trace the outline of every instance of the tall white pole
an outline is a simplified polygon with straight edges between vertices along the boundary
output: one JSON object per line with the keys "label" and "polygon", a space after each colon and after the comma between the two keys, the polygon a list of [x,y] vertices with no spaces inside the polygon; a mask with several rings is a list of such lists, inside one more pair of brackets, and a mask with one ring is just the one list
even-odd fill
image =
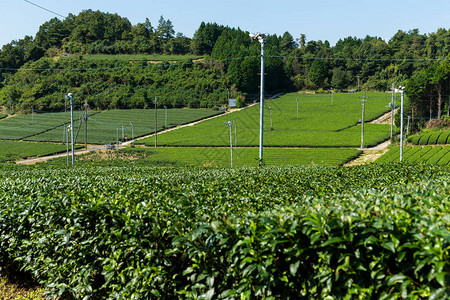
{"label": "tall white pole", "polygon": [[66,136],[66,140],[67,156],[67,166],[69,166],[69,128],[66,128],[65,126],[66,133],[65,131]]}
{"label": "tall white pole", "polygon": [[392,91],[391,108],[391,126],[390,137],[392,140],[393,136],[393,132],[394,118],[394,100],[395,86],[393,82],[392,87]]}
{"label": "tall white pole", "polygon": [[334,102],[334,89],[333,88],[331,89],[332,93],[331,102],[331,106],[333,106]]}
{"label": "tall white pole", "polygon": [[70,102],[71,108],[71,139],[72,157],[72,164],[73,166],[75,162],[75,158],[74,141],[74,133],[73,116],[73,97],[72,93],[69,93]]}
{"label": "tall white pole", "polygon": [[229,122],[230,136],[230,142],[231,158],[231,168],[233,168],[233,146],[232,131],[232,127],[231,122]]}
{"label": "tall white pole", "polygon": [[364,127],[365,109],[365,103],[367,100],[366,96],[366,92],[364,92],[364,96],[362,102],[362,110],[361,127],[361,149],[364,149]]}
{"label": "tall white pole", "polygon": [[134,145],[134,125],[131,121],[130,123],[132,127],[132,145]]}
{"label": "tall white pole", "polygon": [[237,126],[237,123],[235,121],[231,121],[233,124],[234,122],[234,126],[235,142],[234,147],[237,147],[237,128],[236,130]]}
{"label": "tall white pole", "polygon": [[167,126],[167,108],[168,107],[164,106],[165,110],[165,125],[164,127],[166,130]]}
{"label": "tall white pole", "polygon": [[260,36],[259,39],[260,44],[261,42],[261,72],[260,93],[260,131],[259,152],[259,164],[262,164],[263,160],[263,143],[264,111],[264,73],[265,65],[264,67],[265,53],[265,43],[264,39]]}
{"label": "tall white pole", "polygon": [[154,146],[156,149],[157,145],[157,98],[155,95],[155,102],[154,100],[155,108],[155,144]]}
{"label": "tall white pole", "polygon": [[273,130],[272,116],[271,111],[271,107],[269,107],[269,112],[270,122],[270,126],[271,124],[270,130]]}
{"label": "tall white pole", "polygon": [[404,91],[401,86],[401,118],[400,125],[401,129],[400,136],[400,162],[402,162],[403,156],[403,117],[404,95]]}

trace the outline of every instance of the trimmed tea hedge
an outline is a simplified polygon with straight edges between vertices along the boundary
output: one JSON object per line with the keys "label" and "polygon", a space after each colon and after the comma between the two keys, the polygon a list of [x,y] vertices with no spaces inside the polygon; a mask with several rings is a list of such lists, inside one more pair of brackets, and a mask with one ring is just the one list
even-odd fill
{"label": "trimmed tea hedge", "polygon": [[446,144],[450,143],[450,141],[448,138],[450,134],[450,130],[445,130],[447,131],[436,131],[423,133],[409,136],[408,139],[409,142],[414,145],[429,145],[442,144]]}
{"label": "trimmed tea hedge", "polygon": [[219,170],[185,170],[166,168],[124,167],[120,168],[104,167],[61,169],[7,167],[0,170],[0,260],[3,265],[13,263],[34,276],[46,288],[48,297],[71,296],[78,299],[169,299],[178,298],[201,299],[218,299],[377,298],[424,298],[445,299],[450,292],[450,214],[448,209],[450,192],[448,168],[394,164],[373,165],[347,168],[320,167]]}

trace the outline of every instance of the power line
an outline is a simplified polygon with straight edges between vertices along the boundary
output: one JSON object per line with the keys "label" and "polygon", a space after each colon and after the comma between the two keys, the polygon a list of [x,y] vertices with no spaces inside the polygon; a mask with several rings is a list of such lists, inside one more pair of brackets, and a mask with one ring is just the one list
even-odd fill
{"label": "power line", "polygon": [[11,71],[90,71],[109,70],[113,70],[136,69],[141,69],[150,68],[163,67],[178,66],[193,65],[202,63],[203,64],[221,62],[246,59],[249,58],[259,58],[259,56],[246,56],[244,57],[232,58],[217,60],[200,61],[184,63],[162,64],[147,66],[142,66],[120,67],[96,68],[67,68],[59,69],[55,68],[41,69],[34,69],[26,68],[28,69],[20,68],[0,68],[0,70]]}
{"label": "power line", "polygon": [[30,1],[26,0],[23,0],[26,2],[37,7],[53,14],[61,17],[65,19],[67,17],[60,14],[43,7]]}
{"label": "power line", "polygon": [[345,61],[383,61],[390,62],[388,61],[397,62],[405,62],[436,61],[450,61],[450,58],[423,58],[415,59],[401,58],[397,59],[391,58],[387,58],[383,59],[383,58],[378,59],[362,58],[349,58],[335,57],[337,58],[329,57],[318,57],[296,56],[282,56],[268,55],[265,57],[274,58],[300,59],[309,60],[329,60],[340,61],[338,60]]}

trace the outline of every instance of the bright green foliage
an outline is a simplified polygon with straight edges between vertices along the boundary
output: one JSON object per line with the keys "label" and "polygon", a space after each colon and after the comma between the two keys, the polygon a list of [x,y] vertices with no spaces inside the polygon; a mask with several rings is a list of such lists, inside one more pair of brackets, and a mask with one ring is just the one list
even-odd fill
{"label": "bright green foliage", "polygon": [[[415,163],[413,162],[432,164],[449,165],[450,146],[444,146],[446,147],[438,146],[424,146],[426,147],[418,146],[409,146],[404,148],[403,161],[410,163]],[[394,162],[399,162],[399,147],[394,147],[382,156],[376,161],[377,163]]]}
{"label": "bright green foliage", "polygon": [[[0,139],[7,139],[14,140],[29,139],[41,133],[57,128],[61,128],[59,136],[62,136],[62,131],[63,123],[70,124],[70,112],[60,113],[34,113],[26,115],[21,115],[8,118],[0,121]],[[78,122],[81,117],[80,113],[76,112],[74,115],[74,122]]]}
{"label": "bright green foliage", "polygon": [[[214,64],[205,62],[191,63],[177,63],[163,62],[153,63],[141,55],[140,60],[111,60],[105,59],[93,60],[85,60],[80,57],[61,58],[57,60],[45,57],[31,63],[8,78],[7,86],[1,90],[0,99],[7,105],[8,95],[12,95],[16,108],[27,109],[31,110],[31,105],[36,109],[48,111],[60,111],[64,109],[64,95],[72,90],[75,99],[79,104],[87,101],[92,109],[117,109],[150,108],[157,95],[159,107],[180,108],[184,107],[195,108],[211,108],[225,105],[227,101],[227,88],[229,88],[229,78],[220,67],[213,68]],[[39,69],[50,69],[44,72]],[[181,59],[177,55],[174,59]]]}
{"label": "bright green foliage", "polygon": [[[111,151],[106,154],[92,153],[77,157],[77,164],[95,165],[100,164],[116,165],[120,166],[132,164],[139,165],[150,165],[155,166],[166,165],[175,165],[199,167],[226,168],[231,166],[231,153],[229,148],[215,147],[210,147],[206,148],[200,147],[178,147],[172,148],[168,147],[158,148],[137,147],[135,148],[126,148],[115,151]],[[310,165],[331,165],[335,166],[342,165],[360,155],[363,152],[355,149],[333,148],[264,148],[264,165],[269,166]],[[233,151],[233,167],[249,167],[258,165],[258,148],[235,148]],[[48,163],[52,164],[64,164],[67,162],[63,159],[52,161]]]}
{"label": "bright green foliage", "polygon": [[435,145],[439,143],[437,142],[439,138],[439,136],[444,132],[440,131],[437,131],[439,132],[433,132],[430,136],[428,140],[428,145]]}
{"label": "bright green foliage", "polygon": [[450,165],[450,150],[448,150],[446,154],[443,156],[441,158],[437,163],[437,164],[442,165]]}
{"label": "bright green foliage", "polygon": [[426,145],[430,144],[428,142],[432,133],[426,133],[422,135],[419,141],[419,145]]}
{"label": "bright green foliage", "polygon": [[423,155],[422,154],[420,160],[418,157],[417,161],[420,162],[426,162],[443,149],[443,147],[441,146],[438,146],[434,147]]}
{"label": "bright green foliage", "polygon": [[439,137],[437,143],[440,144],[446,144],[450,141],[448,137],[450,136],[450,130],[446,131],[442,132],[442,133]]}
{"label": "bright green foliage", "polygon": [[21,142],[15,141],[0,141],[0,162],[14,161],[17,160],[32,157],[37,157],[49,155],[66,151],[66,146],[58,144],[42,143]]}
{"label": "bright green foliage", "polygon": [[448,146],[444,146],[441,151],[438,152],[426,162],[432,164],[437,164],[447,153],[448,152],[450,151],[450,147]]}
{"label": "bright green foliage", "polygon": [[[359,147],[361,142],[361,128],[358,124],[361,116],[361,94],[335,94],[332,106],[330,94],[310,95],[291,93],[275,99],[265,101],[264,120],[264,145],[269,146],[335,147]],[[229,131],[224,122],[232,120],[236,122],[237,146],[257,146],[259,142],[259,104],[193,126],[170,132],[159,137],[159,144],[170,146],[229,146]],[[366,104],[366,121],[374,119],[386,111],[386,103],[390,100],[389,95],[382,93],[369,93],[369,100]],[[389,125],[377,124],[365,124],[365,147],[374,145],[389,138]],[[153,143],[151,139],[140,141],[148,146]],[[299,113],[297,121],[297,98],[299,103]],[[272,115],[272,131],[271,128],[270,111]]]}
{"label": "bright green foliage", "polygon": [[435,131],[423,133],[415,135],[408,137],[408,141],[412,143],[414,145],[429,145],[442,144],[446,144],[450,142],[450,140],[448,140],[448,136],[450,135],[450,130],[446,130],[444,131]]}
{"label": "bright green foliage", "polygon": [[[88,143],[95,144],[114,143],[118,139],[122,142],[122,124],[124,127],[124,135],[128,140],[132,138],[132,129],[134,129],[134,138],[148,134],[154,133],[155,127],[155,109],[132,109],[130,110],[113,110],[101,112],[89,111],[88,124]],[[65,134],[63,122],[67,125],[70,124],[70,112],[65,113],[43,113],[31,115],[23,115],[13,117],[0,121],[0,138],[7,139],[21,139],[29,141],[39,141],[62,142],[65,138],[62,136]],[[167,109],[167,128],[199,120],[220,113],[219,111],[210,109]],[[85,129],[85,122],[81,123],[83,116],[82,112],[76,111],[74,114],[74,134],[78,133],[77,143],[84,143]],[[157,114],[157,125],[158,130],[162,130],[166,125],[166,113],[165,109],[158,109]],[[119,129],[119,136],[117,136],[117,129]]]}
{"label": "bright green foliage", "polygon": [[450,293],[450,286],[449,177],[447,168],[393,164],[374,165],[346,168],[315,167],[295,168],[269,168],[257,169],[221,170],[196,170],[167,168],[109,167],[59,169],[49,168],[3,168],[0,172],[0,259],[3,265],[13,263],[31,274],[46,287],[49,298],[70,294],[76,298],[146,299],[201,298],[283,299],[314,298],[425,298],[444,299]]}
{"label": "bright green foliage", "polygon": [[407,138],[408,142],[412,143],[414,145],[418,145],[419,143],[419,141],[421,137],[421,135],[412,135]]}
{"label": "bright green foliage", "polygon": [[406,160],[413,156],[418,152],[422,150],[422,148],[420,147],[412,147],[408,149],[405,150],[408,150],[404,152],[403,158]]}
{"label": "bright green foliage", "polygon": [[428,152],[430,152],[433,148],[433,146],[427,146],[423,147],[416,147],[417,149],[413,155],[408,155],[407,161],[412,163],[415,162],[419,162],[426,159],[426,157],[429,157]]}

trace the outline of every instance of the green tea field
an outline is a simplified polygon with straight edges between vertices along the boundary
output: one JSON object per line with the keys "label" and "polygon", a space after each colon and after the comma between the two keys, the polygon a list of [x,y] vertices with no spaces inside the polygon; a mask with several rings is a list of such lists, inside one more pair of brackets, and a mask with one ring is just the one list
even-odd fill
{"label": "green tea field", "polygon": [[[348,94],[335,94],[331,105],[331,94],[314,95],[291,93],[275,99],[265,101],[264,129],[264,144],[268,146],[309,147],[361,147],[361,127],[359,123],[362,110],[361,99],[362,93]],[[229,146],[229,131],[224,122],[233,121],[233,135],[236,126],[236,146],[257,146],[259,142],[259,105],[257,104],[243,110],[222,116],[206,122],[164,134],[159,137],[159,144],[169,146]],[[391,95],[384,93],[367,93],[369,99],[366,103],[365,121],[373,120],[388,110],[385,106],[389,103]],[[389,138],[390,126],[383,124],[365,124],[365,147],[375,145]],[[149,145],[153,143],[152,139],[139,141],[143,144]],[[297,98],[298,100],[298,120],[297,117]]]}
{"label": "green tea field", "polygon": [[[231,167],[231,152],[229,148],[223,147],[162,147],[158,148],[144,147],[138,147],[132,148],[128,147],[114,151],[94,152],[77,157],[77,164],[82,165],[104,165],[104,164],[121,166],[125,165],[180,166],[198,167],[219,168],[227,168]],[[362,154],[360,150],[343,148],[264,148],[264,166],[271,166],[294,165],[323,165],[340,166]],[[233,150],[233,167],[248,167],[257,165],[258,159],[258,148],[237,148]],[[47,163],[54,165],[62,165],[66,164],[65,158],[51,160]]]}
{"label": "green tea field", "polygon": [[428,145],[445,144],[449,144],[450,142],[449,135],[450,137],[450,130],[441,130],[437,131],[434,131],[412,135],[408,138],[408,140],[411,144],[416,145]]}
{"label": "green tea field", "polygon": [[[450,166],[450,146],[406,146],[403,150],[403,161],[410,163],[424,163],[431,164],[446,165]],[[378,159],[375,161],[378,163],[394,162],[398,162],[400,153],[400,147],[394,147]]]}
{"label": "green tea field", "polygon": [[390,163],[343,168],[317,166],[223,169],[161,168],[126,165],[121,167],[87,166],[64,167],[44,166],[35,167],[5,166],[0,171],[0,266],[14,266],[30,275],[44,287],[48,298],[123,299],[168,299],[181,298],[204,299],[386,299],[447,299],[450,292],[450,216],[448,207],[450,191],[448,167],[426,165],[422,166]]}
{"label": "green tea field", "polygon": [[23,141],[0,141],[0,162],[9,162],[32,157],[39,157],[49,155],[66,151],[66,147],[65,145],[49,143],[21,142]]}
{"label": "green tea field", "polygon": [[[88,144],[95,144],[115,143],[117,139],[121,140],[126,137],[130,141],[134,130],[134,138],[155,132],[155,109],[149,109],[145,110],[139,109],[133,109],[131,110],[112,110],[101,112],[89,112],[88,123]],[[70,124],[70,112],[63,113],[45,113],[29,115],[16,116],[6,119],[0,121],[0,139],[15,140],[21,140],[41,142],[63,142],[64,130],[63,123]],[[166,109],[157,109],[157,126],[158,130],[192,122],[201,119],[220,113],[219,111],[208,109]],[[84,143],[85,127],[85,123],[79,123],[83,116],[80,111],[74,112],[74,121],[75,135],[79,128],[77,143]],[[123,137],[122,135],[122,125],[123,126]]]}

